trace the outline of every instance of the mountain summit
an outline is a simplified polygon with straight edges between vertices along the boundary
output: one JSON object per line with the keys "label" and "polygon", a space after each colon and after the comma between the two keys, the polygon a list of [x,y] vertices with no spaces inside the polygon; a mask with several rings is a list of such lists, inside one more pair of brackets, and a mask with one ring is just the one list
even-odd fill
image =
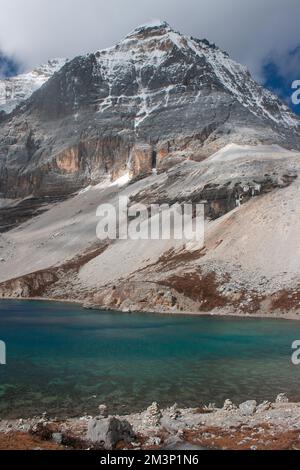
{"label": "mountain summit", "polygon": [[202,160],[229,143],[243,144],[277,144],[296,149],[300,148],[299,119],[280,100],[255,82],[246,68],[235,62],[224,52],[206,40],[195,39],[176,32],[165,21],[156,21],[138,27],[114,47],[77,57],[64,65],[60,61],[51,69],[50,78],[44,83],[45,74],[41,74],[43,86],[15,108],[11,114],[3,115],[0,133],[0,191],[4,197],[21,197],[33,194],[69,194],[88,184],[97,183],[107,175],[115,179],[129,172],[132,178],[140,178],[152,173],[153,167],[160,172],[185,159]]}

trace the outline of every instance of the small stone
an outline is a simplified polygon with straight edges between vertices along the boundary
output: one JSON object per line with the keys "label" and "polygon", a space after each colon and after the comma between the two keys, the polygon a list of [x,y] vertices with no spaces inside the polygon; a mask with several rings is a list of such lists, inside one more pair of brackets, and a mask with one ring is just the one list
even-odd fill
{"label": "small stone", "polygon": [[223,410],[226,411],[233,411],[237,409],[236,405],[234,405],[232,401],[228,399],[224,401]]}
{"label": "small stone", "polygon": [[169,408],[170,418],[176,420],[181,417],[181,413],[178,407],[177,403],[176,403],[171,407]]}
{"label": "small stone", "polygon": [[102,404],[98,407],[99,413],[99,415],[102,417],[107,418],[108,416],[108,410],[106,405]]}
{"label": "small stone", "polygon": [[147,445],[153,446],[157,446],[161,444],[161,438],[157,437],[150,437],[147,442]]}
{"label": "small stone", "polygon": [[289,403],[289,400],[286,394],[287,393],[282,393],[278,395],[275,402],[278,403]]}
{"label": "small stone", "polygon": [[239,409],[242,415],[247,416],[251,416],[256,412],[257,406],[257,402],[254,400],[250,400],[240,404]]}
{"label": "small stone", "polygon": [[52,435],[52,439],[56,444],[61,445],[62,443],[62,441],[63,437],[61,433],[53,433]]}
{"label": "small stone", "polygon": [[204,406],[203,409],[204,411],[209,412],[207,413],[213,412],[217,410],[216,404],[214,403],[209,403],[209,404]]}
{"label": "small stone", "polygon": [[257,410],[256,411],[258,412],[262,412],[267,411],[272,408],[272,403],[268,401],[264,401],[264,402],[257,406]]}
{"label": "small stone", "polygon": [[166,450],[176,450],[181,446],[183,442],[181,438],[177,435],[170,435],[164,442],[163,449]]}

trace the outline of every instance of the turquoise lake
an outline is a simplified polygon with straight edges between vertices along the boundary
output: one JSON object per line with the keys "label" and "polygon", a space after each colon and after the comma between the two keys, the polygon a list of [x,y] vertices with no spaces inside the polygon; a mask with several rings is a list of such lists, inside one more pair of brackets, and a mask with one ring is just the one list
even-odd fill
{"label": "turquoise lake", "polygon": [[150,314],[128,314],[85,310],[77,306],[67,304],[19,301],[0,301],[0,339],[7,343],[7,365],[0,367],[0,417],[27,417],[47,411],[51,416],[74,416],[86,413],[96,414],[99,404],[106,403],[112,413],[123,413],[142,410],[156,400],[163,406],[177,403],[184,406],[199,406],[213,401],[220,406],[227,397],[239,404],[246,399],[273,400],[279,392],[287,392],[290,398],[300,400],[300,366],[294,366],[291,361],[291,343],[300,337],[300,322],[279,320],[178,316],[166,316]]}

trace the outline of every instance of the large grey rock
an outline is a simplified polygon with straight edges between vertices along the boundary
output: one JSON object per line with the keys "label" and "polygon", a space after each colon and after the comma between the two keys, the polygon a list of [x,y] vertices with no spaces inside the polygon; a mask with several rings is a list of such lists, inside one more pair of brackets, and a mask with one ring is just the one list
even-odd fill
{"label": "large grey rock", "polygon": [[254,400],[249,400],[239,405],[239,409],[242,415],[246,416],[250,416],[254,414],[256,412],[257,406],[257,402]]}
{"label": "large grey rock", "polygon": [[99,418],[91,419],[88,425],[87,440],[94,444],[102,445],[106,450],[111,450],[115,448],[117,443],[121,441],[128,443],[132,441],[134,437],[134,432],[132,427],[128,421],[124,420],[120,420],[114,417],[108,417],[110,418],[103,419]]}

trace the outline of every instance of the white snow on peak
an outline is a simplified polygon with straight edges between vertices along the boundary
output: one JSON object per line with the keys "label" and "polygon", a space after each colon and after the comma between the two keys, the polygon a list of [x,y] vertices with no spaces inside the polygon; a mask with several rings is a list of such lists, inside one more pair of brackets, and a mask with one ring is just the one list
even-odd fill
{"label": "white snow on peak", "polygon": [[[299,127],[299,119],[292,113],[288,107],[279,101],[277,97],[257,84],[252,78],[246,67],[235,62],[225,52],[203,40],[197,40],[174,31],[166,22],[157,20],[138,27],[116,46],[97,52],[98,65],[101,74],[109,86],[109,95],[99,103],[99,112],[103,112],[117,103],[131,104],[138,107],[135,127],[139,126],[150,114],[168,105],[170,96],[174,97],[174,90],[177,86],[171,84],[167,87],[154,89],[145,83],[145,70],[152,70],[154,77],[156,69],[162,68],[176,47],[181,53],[178,63],[172,63],[172,76],[176,76],[176,66],[179,74],[184,66],[188,67],[194,57],[194,64],[199,63],[199,58],[210,66],[212,72],[222,86],[243,106],[259,118],[264,117],[281,126],[295,128]],[[118,96],[114,93],[114,84],[128,80],[128,76],[136,76],[136,82],[138,89],[134,96],[124,91],[124,95]],[[195,90],[197,96],[201,96],[201,79],[199,79],[199,90]],[[153,34],[139,34],[148,29],[153,29]],[[161,98],[159,104],[157,98],[158,93]],[[184,57],[188,58],[186,63]]]}
{"label": "white snow on peak", "polygon": [[53,74],[61,69],[67,60],[62,58],[55,58],[29,72],[5,79],[0,80],[0,111],[4,111],[7,113],[11,112],[20,103],[28,98],[48,80]]}
{"label": "white snow on peak", "polygon": [[169,24],[165,21],[164,21],[157,19],[158,20],[153,20],[144,24],[142,24],[137,27],[126,36],[126,37],[130,37],[142,31],[152,29],[164,29],[171,30],[171,28]]}
{"label": "white snow on peak", "polygon": [[[252,78],[247,68],[231,59],[226,53],[217,48],[207,48],[204,53],[206,59],[211,66],[216,76],[223,85],[243,106],[248,108],[254,115],[258,116],[263,115],[277,124],[287,127],[299,127],[299,121],[287,106],[279,101],[278,97],[273,94],[259,85]],[[191,38],[186,38],[189,46],[198,56],[203,56],[203,50],[195,40]],[[268,111],[270,107],[277,109],[277,115]]]}

